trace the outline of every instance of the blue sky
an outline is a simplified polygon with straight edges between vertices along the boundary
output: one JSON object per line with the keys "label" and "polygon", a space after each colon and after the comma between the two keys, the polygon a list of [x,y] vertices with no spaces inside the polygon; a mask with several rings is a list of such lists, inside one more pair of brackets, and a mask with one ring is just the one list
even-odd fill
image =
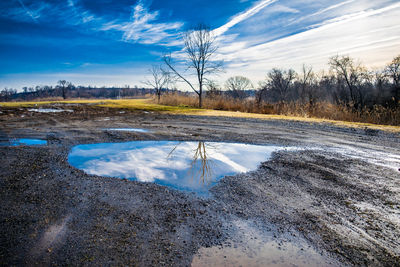
{"label": "blue sky", "polygon": [[181,50],[180,33],[199,23],[207,23],[218,37],[219,51],[215,58],[224,60],[225,72],[213,78],[222,83],[228,76],[241,75],[249,77],[255,84],[264,78],[269,69],[275,67],[300,69],[303,63],[313,66],[315,70],[327,69],[328,57],[338,54],[347,54],[360,60],[370,68],[380,68],[400,53],[400,2],[392,0],[366,1],[362,0],[321,1],[301,0],[292,1],[278,0],[167,0],[100,0],[96,1],[78,0],[2,0],[0,6],[0,88],[11,87],[19,89],[25,86],[54,84],[61,79],[84,85],[113,86],[136,85],[140,86],[152,64],[161,63],[161,56],[168,52],[177,53]]}

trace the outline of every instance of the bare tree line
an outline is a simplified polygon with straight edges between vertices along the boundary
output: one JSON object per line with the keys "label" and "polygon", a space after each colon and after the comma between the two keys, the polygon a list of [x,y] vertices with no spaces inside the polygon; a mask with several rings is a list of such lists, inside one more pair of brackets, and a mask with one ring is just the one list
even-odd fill
{"label": "bare tree line", "polygon": [[340,105],[350,106],[356,110],[361,110],[366,107],[371,107],[375,105],[380,105],[394,107],[399,106],[399,99],[400,55],[393,59],[383,70],[371,71],[364,66],[348,56],[337,56],[330,57],[329,62],[330,69],[329,72],[315,73],[311,67],[303,66],[302,70],[299,74],[292,70],[286,70],[274,69],[268,72],[266,80],[260,84],[258,95],[259,99],[273,103],[297,101],[308,104],[312,107],[317,101],[325,101]]}
{"label": "bare tree line", "polygon": [[16,89],[6,88],[0,91],[0,101],[27,101],[39,99],[47,99],[60,98],[64,99],[73,98],[120,98],[143,97],[146,95],[155,93],[154,89],[147,88],[131,87],[127,85],[123,87],[112,87],[80,86],[76,86],[69,82],[61,79],[56,86],[48,85],[29,87],[23,87],[22,92],[18,92]]}
{"label": "bare tree line", "polygon": [[248,78],[241,76],[229,77],[222,88],[214,81],[211,82],[207,94],[211,97],[219,95],[236,99],[242,99],[254,98],[257,104],[267,103],[276,104],[295,102],[307,105],[311,108],[319,102],[326,102],[351,107],[355,110],[361,111],[365,108],[370,108],[376,105],[381,105],[387,107],[400,107],[400,56],[397,56],[382,69],[373,71],[358,63],[352,58],[348,56],[337,56],[330,57],[329,62],[330,68],[328,72],[323,72],[316,73],[311,66],[303,65],[302,70],[298,73],[292,69],[282,69],[274,68],[266,73],[266,79],[258,83],[258,86],[253,86],[251,82]]}

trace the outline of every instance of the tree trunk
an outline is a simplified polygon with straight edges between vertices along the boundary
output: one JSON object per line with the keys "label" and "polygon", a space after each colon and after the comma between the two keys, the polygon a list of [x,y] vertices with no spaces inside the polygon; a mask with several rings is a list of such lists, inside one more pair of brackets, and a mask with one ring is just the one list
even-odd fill
{"label": "tree trunk", "polygon": [[202,95],[200,92],[199,97],[199,108],[202,108]]}

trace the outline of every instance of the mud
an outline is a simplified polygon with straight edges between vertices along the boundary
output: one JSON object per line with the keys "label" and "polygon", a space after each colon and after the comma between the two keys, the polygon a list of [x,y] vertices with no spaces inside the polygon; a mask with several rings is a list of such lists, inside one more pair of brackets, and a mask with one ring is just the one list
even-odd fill
{"label": "mud", "polygon": [[[74,112],[52,113],[32,112],[25,108],[13,109],[0,108],[0,141],[18,138],[34,138],[48,140],[48,146],[36,146],[0,147],[0,265],[127,265],[152,266],[156,265],[179,266],[198,265],[198,260],[207,248],[224,247],[238,239],[237,222],[252,225],[260,232],[268,233],[274,241],[287,248],[298,242],[318,253],[324,262],[334,265],[400,266],[400,134],[364,129],[342,128],[325,124],[293,122],[288,121],[170,115],[139,111],[99,108],[91,105],[57,106]],[[293,146],[303,147],[298,151],[282,151],[275,153],[270,161],[264,162],[254,171],[224,178],[212,189],[210,198],[202,198],[193,193],[185,193],[155,184],[88,175],[68,165],[67,157],[72,146],[85,143],[120,142],[135,140],[222,141]],[[142,128],[150,130],[146,133],[103,130],[110,128]],[[248,241],[238,246],[249,246]]]}

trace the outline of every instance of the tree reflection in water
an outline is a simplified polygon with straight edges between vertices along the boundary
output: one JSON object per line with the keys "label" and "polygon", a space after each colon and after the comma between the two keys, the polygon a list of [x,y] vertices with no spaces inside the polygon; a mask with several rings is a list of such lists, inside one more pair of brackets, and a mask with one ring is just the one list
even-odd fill
{"label": "tree reflection in water", "polygon": [[[206,147],[211,144],[207,144],[203,141],[199,141],[197,146],[194,150],[194,154],[191,163],[191,167],[187,173],[192,177],[194,181],[198,180],[200,184],[206,185],[211,183],[212,173],[212,160],[208,156],[206,151]],[[168,160],[182,142],[180,142],[171,150],[167,157]],[[197,162],[199,162],[200,166],[197,171]]]}
{"label": "tree reflection in water", "polygon": [[185,141],[180,142],[174,141],[131,141],[133,142],[117,143],[86,144],[74,146],[68,156],[68,161],[71,165],[92,175],[121,178],[143,182],[152,182],[179,190],[195,192],[207,197],[209,188],[226,175],[233,175],[256,169],[259,163],[270,158],[272,152],[282,149],[281,147],[219,142]]}

